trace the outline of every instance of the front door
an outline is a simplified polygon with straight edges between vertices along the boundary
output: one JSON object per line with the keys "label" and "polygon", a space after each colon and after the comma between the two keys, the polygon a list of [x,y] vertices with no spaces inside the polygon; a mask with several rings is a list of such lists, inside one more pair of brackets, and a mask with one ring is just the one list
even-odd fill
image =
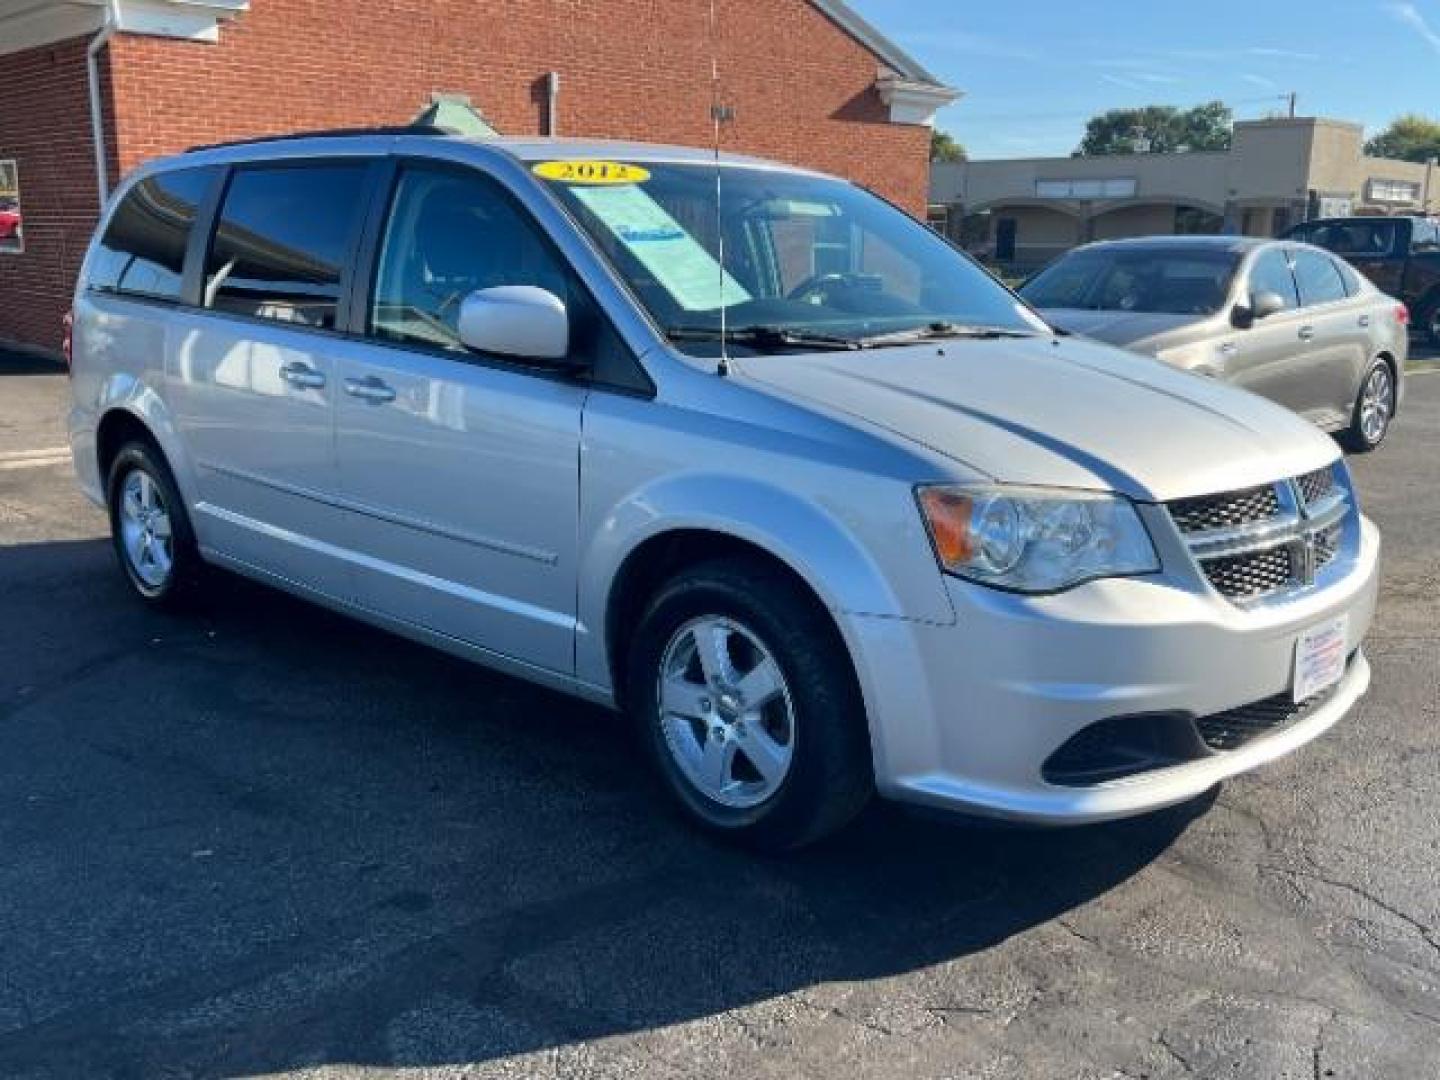
{"label": "front door", "polygon": [[460,303],[474,289],[503,285],[537,285],[558,294],[572,314],[572,349],[586,348],[572,277],[522,208],[494,181],[478,171],[435,164],[400,166],[379,241],[373,288],[365,323],[366,343],[353,347],[339,366],[336,442],[342,493],[350,512],[364,525],[357,576],[364,603],[380,613],[554,672],[573,670],[581,420],[588,389],[560,370],[467,352],[457,331]]}
{"label": "front door", "polygon": [[1016,255],[1018,222],[1015,218],[1005,217],[997,220],[996,225],[995,258],[998,263],[1009,263],[1014,261]]}
{"label": "front door", "polygon": [[175,312],[167,349],[167,384],[177,423],[194,463],[197,483],[195,525],[201,543],[216,552],[330,595],[347,596],[350,578],[341,554],[347,523],[332,503],[339,485],[332,442],[338,380],[337,355],[343,341],[335,332],[351,259],[367,207],[368,162],[327,162],[237,168],[227,186],[205,262],[203,310]]}
{"label": "front door", "polygon": [[1293,408],[1286,377],[1297,357],[1307,348],[1299,293],[1287,252],[1278,245],[1262,249],[1253,259],[1248,270],[1244,302],[1251,303],[1260,293],[1274,293],[1284,302],[1283,310],[1254,322],[1249,328],[1235,328],[1220,344],[1227,380]]}

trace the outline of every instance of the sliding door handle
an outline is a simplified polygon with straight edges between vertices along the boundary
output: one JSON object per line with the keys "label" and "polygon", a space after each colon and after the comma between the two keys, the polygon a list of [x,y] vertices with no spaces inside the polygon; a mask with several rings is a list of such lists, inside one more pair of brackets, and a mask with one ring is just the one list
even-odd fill
{"label": "sliding door handle", "polygon": [[302,389],[322,389],[326,384],[326,376],[303,361],[290,361],[281,366],[279,370],[280,377],[291,386]]}
{"label": "sliding door handle", "polygon": [[393,401],[397,395],[394,389],[375,376],[368,376],[362,379],[347,378],[344,383],[346,394],[374,404],[381,404]]}

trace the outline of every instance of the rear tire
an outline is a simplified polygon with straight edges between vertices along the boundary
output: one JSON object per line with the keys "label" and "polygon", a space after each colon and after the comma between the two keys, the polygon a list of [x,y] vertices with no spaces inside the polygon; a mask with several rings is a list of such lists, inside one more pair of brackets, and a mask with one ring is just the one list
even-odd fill
{"label": "rear tire", "polygon": [[1377,448],[1385,439],[1394,415],[1397,393],[1394,371],[1386,360],[1377,357],[1366,370],[1352,412],[1352,423],[1342,439],[1347,448],[1356,453],[1367,453]]}
{"label": "rear tire", "polygon": [[170,611],[187,609],[202,595],[205,571],[183,500],[163,456],[150,445],[138,441],[124,444],[112,462],[107,485],[107,499],[114,547],[124,576],[134,593],[150,607]]}
{"label": "rear tire", "polygon": [[1417,314],[1421,333],[1432,347],[1440,349],[1440,295],[1436,295],[1423,304]]}
{"label": "rear tire", "polygon": [[782,851],[806,845],[842,827],[864,807],[874,789],[865,709],[848,653],[826,610],[803,586],[783,571],[758,560],[725,557],[688,568],[667,582],[650,601],[630,648],[626,698],[631,717],[665,787],[693,823],[722,838],[763,850]]}

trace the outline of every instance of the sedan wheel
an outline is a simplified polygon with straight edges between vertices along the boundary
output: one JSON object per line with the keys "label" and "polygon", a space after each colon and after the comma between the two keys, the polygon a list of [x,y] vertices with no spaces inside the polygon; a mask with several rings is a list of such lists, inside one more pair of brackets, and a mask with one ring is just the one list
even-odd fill
{"label": "sedan wheel", "polygon": [[679,771],[703,797],[725,807],[749,810],[777,794],[790,770],[796,739],[796,717],[790,691],[775,659],[754,632],[734,619],[705,615],[687,622],[674,633],[663,655],[656,698],[665,745]]}
{"label": "sedan wheel", "polygon": [[1370,446],[1378,445],[1383,439],[1388,429],[1394,406],[1394,385],[1387,365],[1380,363],[1373,368],[1367,378],[1361,394],[1360,407],[1360,433]]}

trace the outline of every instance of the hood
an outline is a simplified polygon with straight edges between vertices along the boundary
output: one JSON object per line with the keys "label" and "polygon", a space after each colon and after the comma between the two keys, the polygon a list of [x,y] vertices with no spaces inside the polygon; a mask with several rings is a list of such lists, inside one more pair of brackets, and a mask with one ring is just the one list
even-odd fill
{"label": "hood", "polygon": [[1191,314],[1141,313],[1109,310],[1063,309],[1042,310],[1043,316],[1053,325],[1077,335],[1125,348],[1132,348],[1151,339],[1176,333],[1208,320],[1211,316]]}
{"label": "hood", "polygon": [[1333,441],[1291,412],[1248,392],[1135,355],[1084,341],[1044,338],[957,341],[898,349],[748,358],[734,365],[739,375],[793,401],[863,421],[936,452],[998,482],[1118,491],[1137,499],[1159,501],[1248,487],[1321,467],[1339,456]]}

